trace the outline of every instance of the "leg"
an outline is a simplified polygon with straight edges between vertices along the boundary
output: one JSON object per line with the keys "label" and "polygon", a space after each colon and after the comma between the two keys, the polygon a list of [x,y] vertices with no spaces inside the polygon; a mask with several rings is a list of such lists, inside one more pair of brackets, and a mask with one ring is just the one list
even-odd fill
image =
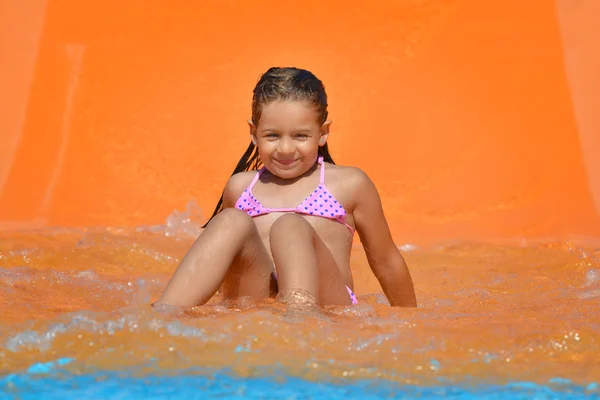
{"label": "leg", "polygon": [[184,307],[205,304],[215,293],[224,281],[224,293],[226,297],[251,296],[256,299],[270,297],[270,278],[273,267],[271,260],[251,218],[241,211],[233,209],[225,209],[214,218],[198,238],[181,262],[162,295],[155,304],[166,304]]}
{"label": "leg", "polygon": [[276,268],[280,293],[284,296],[291,291],[300,290],[307,292],[316,299],[322,305],[341,305],[352,304],[338,267],[330,251],[319,237],[312,226],[301,216],[294,214],[287,214],[278,218],[271,228],[270,235],[270,246]]}

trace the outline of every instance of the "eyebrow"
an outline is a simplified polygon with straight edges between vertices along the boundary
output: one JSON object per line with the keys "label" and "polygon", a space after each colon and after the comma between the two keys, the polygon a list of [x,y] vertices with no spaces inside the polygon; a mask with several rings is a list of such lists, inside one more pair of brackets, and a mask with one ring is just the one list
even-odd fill
{"label": "eyebrow", "polygon": [[[269,132],[280,133],[280,131],[276,129],[267,127],[268,128],[265,128],[261,129],[261,132]],[[291,133],[309,133],[312,131],[309,129],[301,129],[297,130],[295,130]]]}

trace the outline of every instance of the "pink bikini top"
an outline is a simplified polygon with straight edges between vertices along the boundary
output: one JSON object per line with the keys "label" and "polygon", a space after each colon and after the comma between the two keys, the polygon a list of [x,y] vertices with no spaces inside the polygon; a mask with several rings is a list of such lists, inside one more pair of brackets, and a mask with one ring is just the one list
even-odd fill
{"label": "pink bikini top", "polygon": [[294,208],[265,208],[253,195],[252,190],[261,175],[265,170],[265,166],[260,169],[247,189],[246,188],[237,201],[235,207],[245,212],[251,217],[255,217],[273,212],[294,212],[300,214],[316,216],[334,220],[345,225],[353,235],[355,230],[346,222],[346,212],[343,207],[331,194],[325,187],[324,179],[325,166],[324,168],[323,157],[319,157],[318,162],[320,165],[320,184],[301,204]]}

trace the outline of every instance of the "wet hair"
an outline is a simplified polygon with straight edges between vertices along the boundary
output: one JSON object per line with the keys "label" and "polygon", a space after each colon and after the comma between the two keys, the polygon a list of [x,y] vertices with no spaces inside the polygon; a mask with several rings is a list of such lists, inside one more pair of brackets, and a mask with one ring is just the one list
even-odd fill
{"label": "wet hair", "polygon": [[[273,101],[284,100],[305,101],[313,105],[316,109],[319,124],[323,124],[327,119],[328,113],[327,95],[323,83],[310,71],[292,67],[272,67],[261,76],[253,91],[252,110],[252,121],[257,127],[261,116],[262,108]],[[257,170],[262,166],[257,147],[251,142],[239,161],[233,172],[232,176],[240,172]],[[329,152],[327,142],[318,148],[319,156],[323,157],[324,161],[335,164]],[[223,194],[222,194],[209,220],[204,224],[203,229],[223,208]]]}

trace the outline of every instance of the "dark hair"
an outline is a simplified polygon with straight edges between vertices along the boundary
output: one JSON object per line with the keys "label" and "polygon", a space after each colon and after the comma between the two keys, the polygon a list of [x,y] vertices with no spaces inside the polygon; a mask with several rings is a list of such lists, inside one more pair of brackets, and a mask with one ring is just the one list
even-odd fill
{"label": "dark hair", "polygon": [[[311,71],[290,67],[272,67],[261,76],[253,91],[252,112],[252,122],[257,126],[261,116],[262,107],[276,100],[293,100],[306,101],[315,106],[318,114],[318,123],[323,124],[327,119],[328,114],[327,107],[327,95],[323,84]],[[240,172],[258,170],[262,165],[256,146],[251,142],[233,172],[232,176]],[[318,148],[319,156],[323,157],[324,161],[335,164],[329,152],[327,142]],[[203,226],[204,229],[208,224],[223,208],[223,194],[222,194],[211,217]]]}

